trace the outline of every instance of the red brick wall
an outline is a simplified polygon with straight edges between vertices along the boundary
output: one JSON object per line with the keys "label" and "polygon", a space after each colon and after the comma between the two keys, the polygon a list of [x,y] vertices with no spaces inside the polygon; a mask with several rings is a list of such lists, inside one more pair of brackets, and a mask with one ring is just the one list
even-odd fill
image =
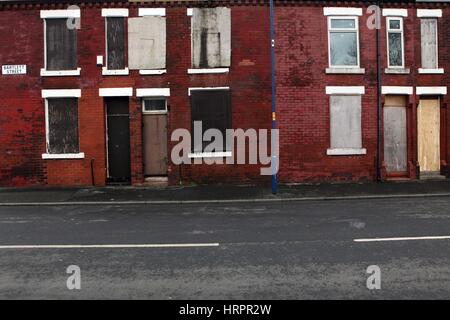
{"label": "red brick wall", "polygon": [[[325,70],[328,66],[328,44],[327,21],[321,5],[293,4],[281,5],[275,9],[276,41],[277,116],[280,133],[280,164],[279,181],[284,182],[350,181],[372,180],[376,178],[377,127],[377,100],[376,31],[365,27],[370,14],[366,14],[366,7],[356,2],[346,6],[363,7],[363,15],[359,20],[360,54],[360,66],[365,69],[365,74],[346,75],[325,74]],[[412,5],[403,4],[389,6],[389,8],[409,8],[408,17],[404,19],[405,39],[405,67],[412,69],[410,75],[390,75],[383,73],[386,66],[386,32],[385,17],[382,18],[381,41],[381,56],[382,84],[386,86],[447,86],[449,82],[448,73],[450,69],[449,52],[449,39],[450,11],[445,5],[443,18],[439,18],[439,63],[447,72],[443,75],[418,75],[417,71],[420,66],[420,22],[416,15],[416,8]],[[362,142],[367,151],[367,155],[345,156],[326,156],[326,150],[330,147],[329,118],[329,98],[325,93],[325,86],[361,86],[365,86],[365,93],[362,97]],[[410,177],[415,179],[415,168],[417,164],[416,121],[416,104],[419,98],[413,95],[409,97],[412,106],[408,110],[408,156]],[[446,164],[450,151],[448,109],[442,108],[442,122],[441,157],[443,161],[443,174],[447,169]],[[441,99],[444,108],[449,99],[448,95]],[[328,3],[325,6],[340,6]]]}
{"label": "red brick wall", "polygon": [[[201,75],[187,75],[187,69],[191,67],[190,17],[186,15],[186,7],[181,6],[169,7],[166,12],[167,34],[167,74],[156,76],[140,76],[137,71],[130,71],[130,76],[101,76],[101,67],[96,66],[96,55],[105,55],[104,20],[101,16],[101,4],[81,5],[81,28],[78,32],[78,65],[81,69],[81,77],[40,77],[40,69],[44,64],[43,21],[40,17],[40,9],[65,9],[65,5],[5,7],[0,8],[0,64],[26,64],[29,72],[24,76],[0,76],[0,186],[11,186],[45,184],[52,185],[92,185],[91,162],[93,160],[95,185],[104,185],[106,179],[105,111],[103,99],[98,94],[98,89],[104,87],[131,87],[135,88],[169,87],[171,90],[168,134],[178,128],[191,128],[188,87],[230,86],[232,98],[232,124],[234,128],[270,128],[270,70],[268,8],[260,6],[232,6],[232,64],[229,74]],[[79,102],[80,151],[85,153],[85,159],[63,160],[42,160],[41,154],[45,152],[45,127],[44,102],[41,96],[41,89],[65,89],[82,89],[82,95]],[[168,174],[170,184],[196,182],[233,183],[267,180],[259,175],[259,166],[196,165],[179,167],[169,163]],[[142,120],[140,100],[134,96],[130,98],[130,120],[132,184],[143,183],[142,144]],[[125,4],[130,9],[129,17],[137,17],[137,6]]]}
{"label": "red brick wall", "polygon": [[[167,87],[171,88],[168,134],[178,128],[190,128],[190,104],[187,92],[189,87],[229,86],[231,90],[232,124],[234,128],[270,128],[270,67],[268,6],[259,5],[232,5],[232,64],[229,74],[199,75],[188,75],[187,70],[191,64],[190,18],[186,15],[186,7],[179,5],[167,7],[167,74],[156,76],[140,76],[137,71],[131,71],[129,76],[101,76],[101,67],[96,66],[96,55],[105,55],[104,24],[99,3],[81,5],[81,29],[78,33],[78,64],[81,69],[81,77],[40,77],[39,72],[44,63],[43,22],[39,14],[40,9],[66,8],[62,5],[0,7],[0,64],[26,64],[29,72],[24,76],[0,76],[0,186],[42,185],[92,185],[91,160],[94,167],[94,180],[97,185],[105,185],[106,175],[105,115],[103,99],[98,96],[98,89],[104,87]],[[375,167],[377,140],[376,52],[375,31],[366,28],[367,13],[360,18],[360,38],[361,66],[367,70],[364,75],[328,75],[324,72],[328,64],[327,37],[327,21],[321,4],[278,4],[275,11],[276,17],[277,118],[280,131],[280,182],[361,180],[373,180],[376,174]],[[45,150],[44,102],[41,98],[41,89],[82,88],[82,96],[79,100],[80,140],[80,151],[85,153],[85,159],[73,160],[42,160],[41,155]],[[443,3],[437,6],[444,9],[444,15],[439,20],[439,64],[446,70],[444,75],[418,75],[417,70],[420,66],[420,26],[413,3],[389,6],[410,9],[404,25],[405,35],[406,67],[411,69],[410,75],[385,75],[386,51],[385,19],[382,20],[381,41],[382,85],[415,86],[447,86],[449,82],[450,62],[450,8]],[[327,156],[326,151],[329,146],[329,98],[325,93],[325,86],[354,86],[365,85],[366,92],[362,99],[363,146],[368,154],[360,156]],[[269,177],[260,176],[259,165],[188,165],[178,166],[168,163],[169,183],[231,183],[270,182]],[[132,184],[140,184],[143,180],[142,151],[142,120],[140,100],[134,96],[130,98],[130,119]],[[416,106],[419,98],[412,94],[408,111],[408,159],[410,163],[410,177],[414,178],[417,162]],[[442,126],[441,153],[443,172],[449,173],[450,135],[449,95],[442,97],[441,122]],[[137,4],[124,4],[130,8],[130,17],[137,17]],[[346,6],[362,6],[356,2]]]}

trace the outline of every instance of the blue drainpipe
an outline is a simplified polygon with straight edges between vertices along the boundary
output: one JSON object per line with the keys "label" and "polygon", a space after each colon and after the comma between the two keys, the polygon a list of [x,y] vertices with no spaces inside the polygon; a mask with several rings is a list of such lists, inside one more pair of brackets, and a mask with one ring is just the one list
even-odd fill
{"label": "blue drainpipe", "polygon": [[[270,36],[271,40],[270,44],[271,48],[271,89],[272,99],[271,103],[272,107],[272,129],[276,129],[276,104],[275,97],[276,99],[275,92],[275,41],[274,18],[274,0],[270,0]],[[274,152],[274,150],[271,150],[271,155],[272,159],[271,164],[271,181],[272,193],[276,195],[278,187],[277,178],[277,171],[276,169],[278,165],[278,160],[277,156]],[[271,136],[273,140],[273,132]],[[272,142],[272,146],[274,145]]]}

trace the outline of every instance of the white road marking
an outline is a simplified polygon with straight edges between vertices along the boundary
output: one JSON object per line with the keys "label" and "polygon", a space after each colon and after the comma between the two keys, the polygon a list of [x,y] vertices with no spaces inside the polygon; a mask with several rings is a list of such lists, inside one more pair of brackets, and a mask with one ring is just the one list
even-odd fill
{"label": "white road marking", "polygon": [[109,244],[103,245],[99,244],[95,245],[1,245],[0,250],[3,249],[93,249],[91,248],[106,249],[110,248],[112,249],[119,248],[117,249],[128,248],[184,248],[207,247],[218,247],[220,243],[182,243],[178,244]]}
{"label": "white road marking", "polygon": [[382,238],[376,238],[358,239],[354,239],[354,242],[372,242],[393,241],[400,241],[421,240],[437,240],[450,239],[450,236],[425,236],[421,237],[402,237]]}

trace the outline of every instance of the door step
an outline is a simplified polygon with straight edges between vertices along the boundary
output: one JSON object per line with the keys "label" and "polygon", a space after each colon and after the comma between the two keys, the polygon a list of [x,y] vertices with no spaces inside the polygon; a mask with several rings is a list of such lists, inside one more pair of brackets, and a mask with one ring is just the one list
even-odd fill
{"label": "door step", "polygon": [[446,179],[446,177],[438,172],[421,172],[420,175],[420,180],[442,180]]}
{"label": "door step", "polygon": [[153,187],[157,187],[161,188],[169,186],[168,185],[168,177],[154,176],[156,177],[146,177],[144,180],[144,186]]}

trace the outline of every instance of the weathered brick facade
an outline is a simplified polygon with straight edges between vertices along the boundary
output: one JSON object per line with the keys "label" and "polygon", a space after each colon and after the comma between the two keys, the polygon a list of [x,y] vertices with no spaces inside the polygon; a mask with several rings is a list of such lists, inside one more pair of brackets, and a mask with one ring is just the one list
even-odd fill
{"label": "weathered brick facade", "polygon": [[[276,45],[277,115],[280,132],[280,181],[285,182],[332,181],[363,181],[376,179],[377,122],[377,67],[376,30],[367,28],[366,23],[371,14],[367,12],[368,5],[360,2],[348,3],[307,4],[300,2],[294,4],[290,2],[276,8]],[[381,82],[383,86],[447,86],[449,82],[450,54],[449,42],[450,10],[448,4],[391,4],[385,4],[384,8],[401,8],[408,9],[408,17],[404,19],[405,45],[405,66],[410,69],[410,74],[385,74],[384,70],[387,66],[385,17],[381,18],[380,42],[381,64]],[[330,145],[329,97],[325,93],[325,86],[364,86],[366,91],[362,98],[362,133],[363,147],[367,149],[367,154],[347,156],[327,156],[326,152]],[[327,20],[323,12],[323,6],[363,7],[363,15],[359,21],[361,67],[366,69],[364,74],[326,74],[325,70],[328,66],[328,37]],[[444,74],[423,75],[416,72],[421,65],[420,22],[416,14],[417,8],[439,8],[443,10],[443,17],[438,19],[439,41],[439,65],[446,70]],[[417,154],[417,105],[420,98],[414,94],[408,97],[410,105],[407,109],[407,123],[408,137],[407,150],[409,178],[416,178]],[[441,172],[448,175],[450,150],[449,138],[450,134],[449,100],[448,95],[441,98]],[[383,148],[381,148],[381,162],[383,159]],[[383,130],[381,125],[381,144]],[[384,95],[380,98],[384,101]]]}
{"label": "weathered brick facade", "polygon": [[[68,5],[2,5],[0,13],[0,30],[4,36],[0,41],[0,60],[2,64],[26,64],[28,69],[27,75],[2,76],[0,96],[0,142],[1,166],[0,185],[12,186],[42,184],[55,185],[92,185],[91,161],[93,161],[95,185],[104,185],[106,180],[105,111],[103,98],[99,96],[99,88],[117,87],[150,88],[170,88],[172,95],[168,98],[169,112],[169,136],[172,130],[191,127],[188,87],[216,87],[227,86],[231,88],[232,124],[233,128],[270,128],[270,69],[268,8],[263,6],[233,6],[232,11],[232,64],[228,74],[187,75],[187,69],[191,68],[191,57],[190,18],[187,14],[187,4],[168,7],[166,11],[167,31],[167,74],[147,76],[139,75],[138,71],[130,71],[130,76],[102,76],[101,67],[96,66],[96,56],[105,53],[105,23],[100,11],[108,4],[81,4],[81,28],[78,32],[78,64],[81,69],[81,77],[40,77],[40,70],[44,62],[44,50],[43,21],[40,17],[40,10],[63,9]],[[40,157],[45,151],[44,101],[41,97],[41,89],[66,89],[82,89],[79,108],[80,151],[85,153],[85,159],[55,160],[44,160]],[[260,176],[258,165],[188,165],[176,166],[169,164],[168,171],[169,183],[174,184],[181,182],[200,182],[246,183],[268,179]],[[142,144],[142,119],[140,99],[133,96],[129,100],[130,110],[131,159],[132,184],[143,183]],[[108,7],[128,7],[130,17],[137,16],[138,5],[120,3]],[[250,30],[250,26],[259,26]]]}
{"label": "weathered brick facade", "polygon": [[[252,3],[232,1],[220,4],[231,7],[232,51],[230,72],[225,74],[188,75],[187,69],[191,68],[191,42],[190,19],[185,10],[199,4],[195,2],[173,3],[166,4],[167,41],[167,75],[141,75],[133,69],[128,76],[102,76],[102,68],[96,65],[96,56],[105,54],[105,22],[100,9],[108,7],[129,8],[129,17],[136,17],[138,8],[150,6],[161,7],[162,3],[150,4],[128,3],[80,3],[81,15],[81,29],[77,31],[78,65],[81,69],[81,76],[43,77],[39,73],[44,63],[44,44],[43,23],[39,10],[66,9],[68,4],[0,4],[0,64],[27,64],[27,75],[0,76],[0,186],[50,185],[66,186],[83,185],[104,185],[106,181],[105,107],[103,97],[99,97],[99,88],[120,87],[147,88],[170,88],[168,123],[169,142],[171,133],[175,128],[191,128],[191,115],[188,87],[231,87],[232,128],[270,129],[271,125],[271,105],[269,11],[267,3],[259,2]],[[364,2],[327,2],[279,1],[275,10],[276,48],[276,85],[277,119],[280,132],[280,165],[279,178],[281,182],[372,180],[376,178],[377,124],[377,78],[376,31],[364,27],[368,16]],[[412,70],[408,75],[388,75],[383,72],[386,65],[386,43],[385,20],[382,20],[381,43],[382,85],[390,86],[448,86],[450,70],[450,7],[446,4],[426,4],[389,4],[389,8],[408,8],[408,17],[404,19],[405,41],[405,65]],[[80,151],[85,153],[84,159],[43,160],[41,156],[46,149],[44,101],[41,97],[41,89],[82,89],[79,101],[79,119]],[[329,98],[325,93],[325,86],[365,86],[365,93],[362,98],[362,140],[368,154],[353,156],[327,156],[326,151],[330,143]],[[327,20],[323,13],[323,6],[348,6],[364,8],[359,30],[362,74],[325,74],[328,64],[328,50]],[[168,171],[169,183],[269,183],[270,177],[260,175],[260,165],[188,165],[176,166],[169,162]],[[418,7],[443,9],[443,16],[439,20],[439,65],[446,70],[444,74],[420,75],[416,72],[420,65],[420,25],[415,11]],[[133,95],[129,100],[130,111],[131,161],[132,184],[143,183],[142,116],[140,99]],[[414,94],[409,96],[408,121],[408,166],[409,178],[416,178],[417,154],[416,108],[419,98]],[[441,96],[441,154],[442,172],[449,174],[450,138],[449,97]],[[169,155],[174,144],[169,143]]]}

